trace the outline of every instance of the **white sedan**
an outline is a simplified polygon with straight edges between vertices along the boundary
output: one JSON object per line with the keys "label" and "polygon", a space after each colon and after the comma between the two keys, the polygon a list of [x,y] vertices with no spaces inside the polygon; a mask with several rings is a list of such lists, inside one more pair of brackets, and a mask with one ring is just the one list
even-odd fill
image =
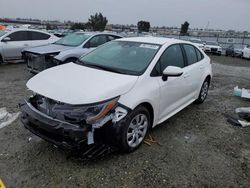
{"label": "white sedan", "polygon": [[51,68],[44,71],[35,76],[28,81],[27,87],[35,93],[27,100],[20,104],[22,115],[21,120],[27,129],[46,140],[60,146],[71,147],[77,147],[82,143],[92,144],[97,141],[95,133],[103,129],[103,136],[118,146],[124,151],[129,152],[136,150],[142,143],[149,130],[159,124],[163,122],[187,106],[194,102],[199,103],[203,103],[207,95],[212,76],[211,63],[210,58],[201,50],[190,42],[173,39],[150,37],[139,37],[137,38],[127,38],[115,40],[101,46],[95,50],[83,56],[75,63],[70,63]]}
{"label": "white sedan", "polygon": [[39,46],[52,43],[58,40],[59,38],[55,36],[54,35],[43,31],[30,29],[14,29],[12,30],[6,30],[0,31],[0,63],[5,62],[19,61],[22,60],[22,55],[21,53],[23,49],[31,47]]}
{"label": "white sedan", "polygon": [[214,54],[221,55],[222,53],[222,48],[217,42],[213,41],[207,41],[204,47],[205,51],[205,52]]}

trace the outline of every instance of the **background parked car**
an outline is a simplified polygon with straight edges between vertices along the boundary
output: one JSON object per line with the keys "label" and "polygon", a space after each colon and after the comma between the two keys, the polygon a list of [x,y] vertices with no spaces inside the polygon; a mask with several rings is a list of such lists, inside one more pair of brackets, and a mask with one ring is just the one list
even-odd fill
{"label": "background parked car", "polygon": [[22,55],[21,53],[24,48],[30,47],[39,46],[47,44],[52,43],[58,40],[59,38],[49,33],[37,30],[27,29],[14,29],[12,30],[8,30],[0,31],[0,62],[4,62],[20,60],[22,59]]}
{"label": "background parked car", "polygon": [[230,45],[226,50],[225,55],[227,56],[238,57],[242,57],[243,53],[243,50],[241,45],[233,44],[234,45]]}
{"label": "background parked car", "polygon": [[205,48],[205,52],[214,54],[221,55],[222,51],[222,49],[217,42],[213,41],[207,41],[204,47]]}
{"label": "background parked car", "polygon": [[243,58],[245,58],[250,59],[250,45],[247,45],[243,50]]}
{"label": "background parked car", "polygon": [[205,46],[201,39],[191,38],[188,40],[193,43],[197,46],[204,51],[204,46]]}
{"label": "background parked car", "polygon": [[96,48],[98,46],[115,39],[122,38],[121,36],[109,33],[81,32],[77,32],[75,33],[69,34],[63,38],[52,44],[35,48],[27,49],[23,51],[24,58],[26,59],[27,63],[28,70],[32,73],[37,73],[45,69],[58,65],[70,62],[75,62],[80,56],[89,52]]}

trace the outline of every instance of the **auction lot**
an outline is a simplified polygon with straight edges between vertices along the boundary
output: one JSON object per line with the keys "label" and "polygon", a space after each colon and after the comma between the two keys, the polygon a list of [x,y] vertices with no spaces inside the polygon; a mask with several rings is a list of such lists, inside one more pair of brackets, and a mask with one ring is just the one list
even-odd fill
{"label": "auction lot", "polygon": [[[214,75],[207,100],[201,105],[193,104],[154,129],[151,134],[161,145],[153,144],[149,146],[145,144],[138,150],[130,154],[113,153],[99,160],[91,161],[82,161],[77,158],[67,158],[68,152],[62,151],[56,148],[32,134],[24,128],[19,119],[10,125],[0,129],[0,177],[7,187],[250,187],[250,128],[244,128],[236,127],[228,123],[222,113],[233,114],[235,107],[250,107],[250,101],[242,98],[232,96],[234,86],[250,88],[250,61],[222,56],[211,56],[213,63],[213,71]],[[30,76],[26,69],[26,64],[20,64],[0,65],[0,108],[6,107],[9,112],[19,112],[18,103],[28,94],[25,85]]]}

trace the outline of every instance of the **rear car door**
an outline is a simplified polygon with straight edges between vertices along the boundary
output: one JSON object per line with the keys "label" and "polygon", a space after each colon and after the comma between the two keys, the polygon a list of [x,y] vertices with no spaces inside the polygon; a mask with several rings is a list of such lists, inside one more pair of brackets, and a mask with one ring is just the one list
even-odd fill
{"label": "rear car door", "polygon": [[185,68],[185,72],[184,76],[186,80],[186,84],[189,86],[187,87],[189,94],[189,100],[195,100],[197,95],[200,91],[201,84],[203,81],[203,76],[205,73],[205,62],[203,54],[194,46],[190,44],[183,44],[182,46],[184,50],[185,53],[184,54],[186,57],[186,62],[187,66]]}
{"label": "rear car door", "polygon": [[[160,87],[160,95],[159,120],[160,121],[164,120],[167,117],[171,115],[171,113],[172,113],[183,105],[187,103],[187,95],[188,97],[190,91],[188,88],[188,86],[185,75],[187,71],[185,69],[185,62],[182,47],[178,44],[174,44],[167,48],[158,61],[153,71],[151,76],[158,76],[158,80]],[[182,76],[176,77],[168,77],[167,81],[162,80],[162,73],[164,69],[169,66],[174,66],[182,68],[184,72]]]}
{"label": "rear car door", "polygon": [[8,60],[14,60],[21,59],[21,51],[25,48],[29,46],[28,43],[29,41],[28,36],[28,32],[26,31],[16,31],[5,37],[9,37],[10,39],[10,40],[6,42],[2,42],[3,54],[5,59]]}

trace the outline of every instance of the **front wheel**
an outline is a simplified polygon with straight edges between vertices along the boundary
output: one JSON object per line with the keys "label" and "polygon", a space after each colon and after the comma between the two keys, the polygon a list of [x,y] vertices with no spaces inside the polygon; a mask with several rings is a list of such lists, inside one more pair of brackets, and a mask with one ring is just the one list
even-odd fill
{"label": "front wheel", "polygon": [[134,151],[140,147],[144,140],[148,132],[150,125],[151,124],[149,111],[143,106],[140,106],[136,108],[122,120],[116,125],[119,130],[116,134],[119,147],[124,151],[126,152],[130,152]]}
{"label": "front wheel", "polygon": [[195,103],[200,104],[204,102],[208,94],[209,85],[210,83],[209,84],[209,80],[208,78],[203,82],[200,92],[198,99],[195,101]]}

